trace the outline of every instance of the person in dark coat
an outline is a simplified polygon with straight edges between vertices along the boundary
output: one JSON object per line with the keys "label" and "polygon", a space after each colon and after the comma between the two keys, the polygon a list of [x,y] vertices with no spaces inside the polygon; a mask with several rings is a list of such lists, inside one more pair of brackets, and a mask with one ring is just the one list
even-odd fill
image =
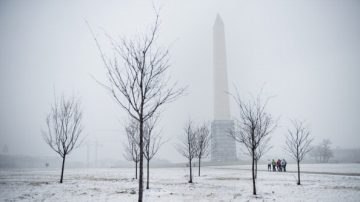
{"label": "person in dark coat", "polygon": [[281,161],[279,158],[276,163],[277,167],[277,169],[280,173],[282,171],[281,167],[280,163],[281,165]]}

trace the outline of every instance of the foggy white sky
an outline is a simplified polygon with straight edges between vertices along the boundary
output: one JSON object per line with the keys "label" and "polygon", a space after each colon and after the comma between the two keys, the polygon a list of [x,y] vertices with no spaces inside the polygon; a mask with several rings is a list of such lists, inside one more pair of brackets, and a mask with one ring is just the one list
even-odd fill
{"label": "foggy white sky", "polygon": [[[198,122],[205,120],[210,122],[213,116],[212,83],[212,28],[217,12],[222,16],[225,26],[229,79],[229,86],[237,85],[242,95],[255,94],[265,85],[265,95],[277,95],[269,104],[269,110],[275,116],[280,116],[280,126],[273,135],[274,149],[269,153],[279,156],[283,155],[281,148],[284,144],[284,135],[289,123],[288,118],[297,118],[305,120],[309,123],[316,144],[324,138],[331,138],[334,147],[359,147],[360,137],[360,104],[359,78],[360,70],[360,2],[339,0],[291,1],[280,0],[274,1],[211,1],[207,0],[197,1],[174,0],[176,1],[155,1],[155,4],[162,7],[161,16],[162,21],[159,44],[171,45],[171,73],[173,80],[189,86],[188,95],[167,106],[162,116],[161,126],[165,137],[172,138],[159,152],[158,158],[169,159],[175,162],[184,160],[174,148],[185,122],[189,117]],[[129,36],[146,31],[154,20],[151,1],[137,1],[123,0],[102,2],[72,1],[0,1],[0,148],[7,143],[10,154],[45,155],[56,156],[44,142],[40,132],[45,126],[45,119],[53,100],[53,89],[58,94],[77,95],[81,97],[84,114],[85,135],[88,141],[98,141],[101,146],[99,150],[99,159],[122,159],[122,142],[125,138],[122,125],[127,116],[113,101],[109,95],[89,75],[95,76],[100,81],[105,81],[105,71],[94,42],[83,19],[87,19],[98,35],[104,48],[108,48],[108,42],[104,36],[104,31],[113,36]],[[70,158],[86,161],[86,146],[84,145]],[[236,108],[232,107],[232,116],[236,116]]]}

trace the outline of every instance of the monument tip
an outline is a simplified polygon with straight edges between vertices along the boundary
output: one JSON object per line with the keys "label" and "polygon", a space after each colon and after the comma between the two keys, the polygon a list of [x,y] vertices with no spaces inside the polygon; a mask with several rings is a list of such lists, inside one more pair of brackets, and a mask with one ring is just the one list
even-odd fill
{"label": "monument tip", "polygon": [[223,21],[219,13],[217,13],[214,26],[220,25],[223,26]]}

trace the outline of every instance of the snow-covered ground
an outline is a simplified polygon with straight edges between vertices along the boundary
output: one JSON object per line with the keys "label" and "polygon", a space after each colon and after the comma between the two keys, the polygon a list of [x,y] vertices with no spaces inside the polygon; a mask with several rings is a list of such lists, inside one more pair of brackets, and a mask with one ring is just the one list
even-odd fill
{"label": "snow-covered ground", "polygon": [[[228,166],[218,167],[202,167],[202,176],[197,178],[197,168],[194,169],[194,184],[187,183],[188,177],[188,168],[152,168],[150,188],[144,192],[144,201],[246,201],[250,200],[269,201],[360,201],[360,176],[313,174],[302,174],[302,185],[296,186],[296,173],[270,172],[264,171],[258,172],[257,188],[259,193],[255,198],[252,194],[251,174],[247,166]],[[0,201],[136,201],[138,195],[130,193],[137,190],[137,181],[133,179],[134,169],[113,168],[111,169],[65,169],[64,184],[58,184],[59,170],[0,170]],[[320,165],[304,164],[303,170],[318,172],[360,173],[360,164],[324,164]],[[288,170],[295,170],[294,165],[289,165]]]}
{"label": "snow-covered ground", "polygon": [[[360,176],[360,164],[301,164],[301,171],[318,173],[319,172],[327,173],[344,174],[359,174]],[[222,166],[218,168],[231,169],[251,169],[251,165],[239,165],[237,166]],[[297,165],[295,164],[288,164],[287,166],[287,170],[290,171],[297,171]],[[258,169],[261,170],[267,170],[267,164],[265,165],[258,165]]]}

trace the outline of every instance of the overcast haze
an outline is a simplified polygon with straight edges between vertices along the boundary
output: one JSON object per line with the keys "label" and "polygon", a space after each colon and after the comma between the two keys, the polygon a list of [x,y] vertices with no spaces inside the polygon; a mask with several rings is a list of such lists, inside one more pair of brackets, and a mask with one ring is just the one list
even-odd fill
{"label": "overcast haze", "polygon": [[[191,1],[177,0],[175,1],[154,1],[155,5],[161,7],[161,22],[159,44],[170,46],[171,64],[170,73],[173,81],[178,81],[179,85],[188,87],[187,95],[166,106],[163,111],[159,128],[163,128],[163,135],[171,140],[161,148],[157,158],[166,159],[176,162],[185,161],[177,152],[174,147],[183,131],[183,125],[190,117],[196,122],[211,121],[213,117],[212,27],[217,13],[221,14],[225,28],[229,85],[233,93],[233,86],[237,86],[241,95],[247,98],[249,93],[256,94],[264,85],[264,95],[274,97],[269,104],[268,110],[275,116],[280,118],[279,127],[272,136],[273,149],[269,153],[278,156],[283,155],[284,135],[289,124],[289,118],[297,118],[306,121],[309,125],[316,144],[325,138],[332,139],[333,147],[350,148],[358,148],[360,140],[360,89],[360,1],[327,0],[323,1],[229,1]],[[57,94],[80,96],[84,113],[85,134],[89,143],[97,140],[100,145],[98,153],[98,159],[123,159],[122,143],[125,139],[123,124],[128,116],[115,103],[107,92],[95,82],[91,75],[100,81],[105,81],[105,70],[97,49],[84,19],[88,21],[96,33],[104,50],[108,50],[109,42],[103,33],[113,36],[131,36],[148,31],[155,18],[151,2],[125,0],[100,2],[90,1],[3,1],[0,5],[0,147],[8,145],[10,154],[22,154],[38,156],[57,156],[44,142],[40,133],[45,126],[45,118],[53,102],[54,88]],[[71,159],[86,161],[86,143],[78,151],[71,154]],[[232,103],[231,115],[236,118],[237,110]]]}

